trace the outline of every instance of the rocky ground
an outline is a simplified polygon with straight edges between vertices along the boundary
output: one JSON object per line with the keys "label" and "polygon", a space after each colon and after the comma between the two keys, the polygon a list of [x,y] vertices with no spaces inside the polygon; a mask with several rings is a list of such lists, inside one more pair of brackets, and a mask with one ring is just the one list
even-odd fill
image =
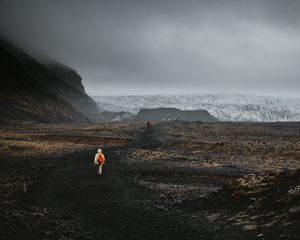
{"label": "rocky ground", "polygon": [[138,126],[127,124],[108,124],[94,125],[54,124],[22,124],[24,125],[10,126],[0,126],[0,146],[1,158],[12,159],[21,157],[24,158],[59,157],[67,153],[94,148],[98,146],[107,147],[123,145],[131,141],[134,130]]}
{"label": "rocky ground", "polygon": [[[155,124],[150,129],[140,124],[108,124],[79,126],[63,125],[27,125],[2,129],[0,147],[1,151],[0,198],[0,239],[245,239],[298,239],[300,235],[299,231],[300,201],[300,123],[294,123],[187,123],[176,122]],[[92,161],[93,156],[98,146],[103,146],[107,160],[103,177],[96,176]]]}

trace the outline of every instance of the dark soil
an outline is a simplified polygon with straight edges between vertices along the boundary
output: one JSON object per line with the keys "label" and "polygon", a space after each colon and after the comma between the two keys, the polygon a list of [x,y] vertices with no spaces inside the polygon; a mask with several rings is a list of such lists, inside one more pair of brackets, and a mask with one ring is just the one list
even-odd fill
{"label": "dark soil", "polygon": [[[107,159],[102,176],[97,175],[92,161],[96,150],[76,152],[57,159],[24,160],[21,166],[15,162],[1,163],[1,168],[12,174],[17,170],[20,174],[27,169],[32,169],[32,177],[27,179],[16,179],[17,186],[28,181],[28,188],[25,194],[19,188],[0,205],[0,239],[131,239],[265,239],[273,239],[274,235],[270,233],[261,235],[258,230],[250,231],[245,231],[238,225],[232,225],[228,219],[231,215],[228,210],[237,215],[246,204],[236,204],[236,208],[232,209],[232,204],[227,204],[224,199],[224,208],[215,202],[219,196],[228,197],[223,191],[215,193],[229,181],[249,173],[247,169],[238,168],[231,166],[213,169],[208,169],[174,166],[163,163],[128,162],[123,155],[132,149],[159,149],[164,143],[158,138],[160,126],[150,128],[140,129],[135,136],[135,140],[127,146],[102,149]],[[172,192],[169,188],[158,190],[150,184],[158,185],[162,187],[172,185]],[[295,235],[283,235],[289,237],[294,240]],[[193,190],[190,186],[198,188]]]}

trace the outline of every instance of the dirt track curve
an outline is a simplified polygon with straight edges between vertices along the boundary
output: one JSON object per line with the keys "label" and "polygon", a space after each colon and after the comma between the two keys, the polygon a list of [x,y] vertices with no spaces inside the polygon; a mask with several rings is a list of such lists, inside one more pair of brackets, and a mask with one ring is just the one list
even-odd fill
{"label": "dirt track curve", "polygon": [[[53,209],[65,218],[65,227],[68,228],[67,224],[77,224],[81,227],[74,231],[82,231],[85,233],[76,233],[77,238],[106,239],[198,239],[207,234],[203,233],[195,232],[187,226],[184,226],[173,218],[166,215],[146,209],[145,202],[151,205],[151,193],[141,186],[136,184],[130,170],[124,162],[120,161],[120,156],[114,153],[123,148],[110,148],[104,150],[107,159],[103,176],[99,176],[95,174],[95,169],[92,164],[94,155],[94,151],[75,152],[64,157],[56,161],[55,165],[49,175],[44,177],[42,181],[32,187],[31,193],[25,202],[29,202],[36,205],[40,208]],[[136,140],[130,147],[149,148],[155,148],[161,143],[153,137],[153,130],[145,128],[138,133]],[[51,239],[51,226],[45,226],[45,230]]]}
{"label": "dirt track curve", "polygon": [[[216,231],[216,226],[210,222],[198,212],[196,217],[193,212],[193,207],[189,203],[176,205],[162,209],[160,203],[165,204],[163,199],[159,204],[159,193],[144,186],[137,181],[137,176],[143,175],[161,178],[168,182],[181,180],[184,185],[188,180],[192,184],[198,184],[191,176],[196,173],[200,176],[205,175],[203,184],[214,185],[223,185],[226,180],[232,174],[233,169],[226,169],[228,177],[212,177],[211,181],[206,176],[207,172],[198,169],[184,168],[152,164],[145,165],[143,161],[130,165],[122,156],[122,152],[130,151],[134,149],[142,149],[155,150],[165,144],[170,144],[170,139],[166,139],[167,142],[160,142],[160,125],[150,128],[143,128],[136,131],[134,140],[127,146],[107,148],[103,149],[107,160],[104,169],[104,174],[100,176],[96,174],[96,170],[92,163],[96,149],[92,151],[75,152],[58,159],[50,161],[50,170],[31,186],[28,192],[19,198],[17,204],[25,209],[31,206],[37,207],[38,211],[36,215],[38,224],[26,230],[17,230],[17,234],[12,239],[131,239],[232,239],[251,239],[251,234],[246,236],[237,232],[228,231],[225,226],[224,231]],[[39,213],[41,209],[45,209],[45,214]],[[196,203],[198,210],[201,203]],[[224,169],[219,171],[223,175]]]}

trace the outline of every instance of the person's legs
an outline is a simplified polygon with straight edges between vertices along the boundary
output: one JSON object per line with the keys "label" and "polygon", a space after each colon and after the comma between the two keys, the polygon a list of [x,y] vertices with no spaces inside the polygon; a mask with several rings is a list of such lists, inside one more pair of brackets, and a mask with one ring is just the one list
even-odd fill
{"label": "person's legs", "polygon": [[98,174],[101,175],[102,175],[102,164],[99,164],[98,169]]}

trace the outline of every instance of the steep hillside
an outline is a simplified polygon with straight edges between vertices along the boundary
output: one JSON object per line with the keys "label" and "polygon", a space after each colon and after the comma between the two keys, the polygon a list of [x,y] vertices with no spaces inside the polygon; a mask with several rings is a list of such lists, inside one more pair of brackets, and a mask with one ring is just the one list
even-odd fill
{"label": "steep hillside", "polygon": [[135,119],[137,120],[148,121],[159,121],[172,119],[173,120],[175,119],[185,121],[195,121],[212,122],[216,122],[219,120],[218,119],[212,116],[205,110],[197,110],[193,111],[189,110],[182,110],[174,108],[158,108],[156,109],[141,109],[138,113]]}
{"label": "steep hillside", "polygon": [[74,87],[79,90],[83,93],[85,94],[85,90],[83,85],[82,84],[82,79],[80,75],[73,69],[68,66],[58,62],[48,59],[44,61],[43,60],[43,65],[44,65],[50,70],[54,73],[62,80],[68,84]]}
{"label": "steep hillside", "polygon": [[[70,68],[60,64],[53,61],[49,68],[41,64],[37,61],[22,51],[8,44],[1,44],[5,46],[5,50],[11,55],[18,61],[21,68],[34,80],[73,106],[77,110],[87,116],[90,120],[94,121],[98,121],[98,107],[94,100],[89,97],[84,91],[84,89],[79,79],[80,77],[74,70]],[[47,65],[50,66],[50,63]]]}
{"label": "steep hillside", "polygon": [[[5,48],[12,47],[3,42],[0,42],[0,89],[1,87],[0,96],[0,122],[5,123],[12,123],[16,121],[43,122],[87,122],[88,118],[84,115],[75,109],[68,103],[37,82],[24,68],[18,59],[7,51]],[[29,61],[31,57],[27,56],[27,61]]]}

